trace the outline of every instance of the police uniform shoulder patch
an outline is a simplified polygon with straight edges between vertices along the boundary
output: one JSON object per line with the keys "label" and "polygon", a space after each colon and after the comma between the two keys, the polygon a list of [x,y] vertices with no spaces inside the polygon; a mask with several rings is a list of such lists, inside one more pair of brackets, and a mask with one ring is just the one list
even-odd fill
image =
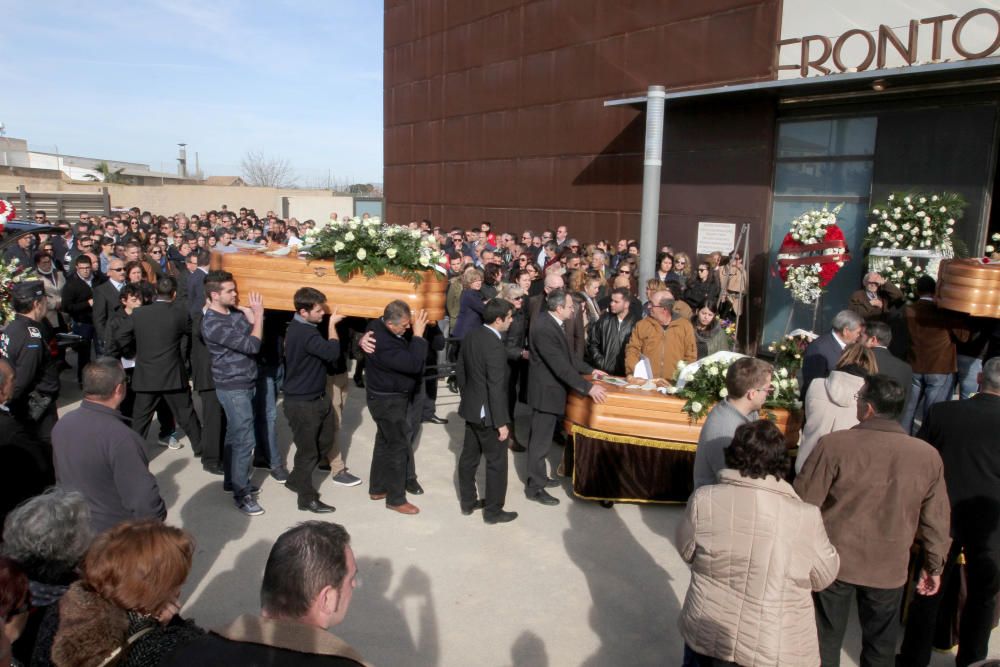
{"label": "police uniform shoulder patch", "polygon": [[38,327],[29,326],[27,329],[30,337],[35,338],[42,338],[41,332]]}

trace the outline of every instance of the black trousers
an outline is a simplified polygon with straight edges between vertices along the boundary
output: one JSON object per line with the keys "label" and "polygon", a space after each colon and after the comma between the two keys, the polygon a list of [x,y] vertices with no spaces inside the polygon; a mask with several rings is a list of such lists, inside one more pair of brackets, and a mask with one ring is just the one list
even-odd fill
{"label": "black trousers", "polygon": [[964,667],[987,658],[989,641],[992,629],[997,595],[1000,591],[1000,553],[985,548],[963,543],[957,538],[953,543],[943,575],[939,593],[933,596],[914,595],[909,607],[903,642],[900,651],[900,662],[910,667],[926,667],[930,661],[933,641],[944,591],[956,583],[961,571],[956,561],[964,551],[967,595],[960,619],[958,654],[956,660],[957,667]]}
{"label": "black trousers", "polygon": [[368,408],[377,428],[370,474],[370,494],[386,494],[387,505],[400,505],[407,502],[405,491],[408,452],[410,452],[411,430],[408,413],[411,408],[409,397],[405,395],[377,396],[370,393],[366,396]]}
{"label": "black trousers", "polygon": [[[156,401],[156,417],[159,424],[159,438],[165,438],[174,432],[175,428],[174,416],[166,402],[161,399]],[[132,377],[134,371],[134,367],[125,369],[126,377],[126,395],[123,401],[119,407],[119,411],[126,417],[132,420],[136,394],[131,387]],[[197,453],[197,449],[193,450]]]}
{"label": "black trousers", "polygon": [[[514,361],[508,361],[508,410],[512,420],[515,413],[515,409],[519,396],[523,395],[522,390],[522,386],[527,378],[528,368],[526,360],[519,359]],[[513,437],[513,425],[512,423],[511,434]]]}
{"label": "black trousers", "polygon": [[540,411],[533,409],[531,420],[529,440],[527,448],[527,474],[525,492],[529,497],[544,489],[548,478],[546,459],[552,444],[553,434],[560,415]]}
{"label": "black trousers", "polygon": [[190,439],[195,456],[201,456],[201,425],[195,412],[190,392],[187,388],[173,391],[153,392],[143,392],[137,391],[133,408],[133,420],[132,427],[144,440],[147,436],[152,416],[161,397],[167,405]]}
{"label": "black trousers", "polygon": [[463,447],[458,463],[458,480],[461,506],[463,510],[472,510],[477,499],[476,474],[481,456],[486,456],[486,478],[484,516],[494,516],[503,510],[506,494],[508,470],[508,450],[506,444],[499,441],[496,429],[479,424],[466,422]]}
{"label": "black trousers", "polygon": [[436,413],[436,400],[438,392],[438,378],[435,371],[435,376],[424,380],[423,394],[424,396],[421,407],[421,413],[422,421],[428,420],[434,417]]}
{"label": "black trousers", "polygon": [[214,467],[222,465],[226,421],[225,414],[214,389],[198,391],[202,404],[202,420],[201,443],[202,465],[206,467]]}
{"label": "black trousers", "polygon": [[697,667],[740,667],[737,663],[730,661],[722,660],[708,656],[706,656],[699,654],[695,654],[694,653]]}
{"label": "black trousers", "polygon": [[320,461],[326,461],[330,450],[333,445],[336,432],[336,423],[330,398],[324,394],[318,398],[311,400],[290,400],[286,397],[283,403],[285,413],[290,425],[296,447],[292,466],[286,486],[297,494],[300,502],[304,503],[319,498],[319,494],[312,480],[313,473]]}
{"label": "black trousers", "polygon": [[898,622],[897,618],[902,596],[903,588],[881,589],[855,585],[837,580],[826,589],[814,594],[815,611],[822,667],[839,667],[841,650],[854,595],[857,594],[857,606],[862,635],[861,667],[895,667],[895,654]]}

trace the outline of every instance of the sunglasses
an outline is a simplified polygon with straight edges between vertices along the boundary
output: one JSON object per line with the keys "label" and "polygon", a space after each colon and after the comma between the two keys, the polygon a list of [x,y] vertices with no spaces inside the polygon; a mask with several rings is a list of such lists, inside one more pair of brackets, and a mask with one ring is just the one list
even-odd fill
{"label": "sunglasses", "polygon": [[618,272],[621,275],[630,275],[632,271],[628,270],[622,270]]}

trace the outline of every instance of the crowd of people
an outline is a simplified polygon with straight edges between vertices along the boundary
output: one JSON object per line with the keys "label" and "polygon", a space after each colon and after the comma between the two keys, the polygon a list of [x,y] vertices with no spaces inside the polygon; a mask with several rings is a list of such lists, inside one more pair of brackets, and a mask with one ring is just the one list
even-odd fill
{"label": "crowd of people", "polygon": [[[359,654],[325,630],[345,618],[356,571],[346,531],[334,523],[304,522],[277,539],[263,576],[261,612],[209,633],[178,617],[177,596],[191,566],[193,536],[163,523],[168,514],[144,451],[154,413],[160,426],[156,443],[176,451],[186,438],[207,475],[218,475],[240,513],[264,515],[250,472],[260,466],[296,496],[299,510],[316,514],[334,512],[312,480],[318,467],[344,488],[364,483],[347,468],[338,440],[351,367],[377,429],[368,481],[369,498],[404,516],[421,513],[410,497],[422,495],[414,453],[422,424],[447,424],[434,408],[440,378],[459,396],[464,439],[458,464],[459,510],[491,524],[507,524],[519,515],[506,509],[509,451],[526,453],[524,497],[543,506],[559,505],[557,476],[571,474],[572,456],[550,471],[548,462],[570,391],[605,401],[604,377],[669,380],[678,364],[733,348],[732,322],[744,312],[748,280],[740,255],[696,257],[660,247],[653,278],[638,284],[638,244],[628,239],[581,244],[566,230],[494,234],[490,225],[446,231],[425,220],[410,225],[436,237],[446,256],[448,320],[435,323],[400,300],[387,304],[382,317],[366,321],[343,316],[323,292],[305,285],[294,294],[294,313],[269,310],[258,293],[241,297],[232,274],[211,269],[211,252],[233,252],[235,243],[297,245],[314,224],[226,210],[162,217],[133,209],[94,220],[84,213],[63,234],[24,236],[8,253],[40,277],[14,285],[14,318],[0,337],[0,441],[8,461],[24,462],[3,471],[4,557],[0,562],[1,613],[20,663],[41,665],[279,663],[358,664]],[[680,622],[687,665],[837,665],[853,595],[858,599],[865,665],[895,665],[899,606],[913,589],[900,665],[927,665],[935,624],[957,613],[941,602],[962,577],[969,583],[960,629],[959,667],[985,657],[999,585],[1000,462],[989,441],[1000,425],[1000,364],[990,323],[958,317],[933,305],[933,279],[920,278],[915,303],[873,272],[826,332],[807,347],[802,372],[805,423],[794,467],[784,435],[760,413],[772,387],[773,367],[748,356],[729,366],[725,393],[703,422],[691,480],[694,491],[678,531],[677,547],[693,572]],[[74,360],[84,401],[69,414],[57,414],[61,372]],[[288,471],[276,427],[279,401],[292,431],[295,457]],[[530,409],[527,442],[517,439],[514,414],[520,401]],[[75,360],[52,342],[57,331],[71,333]],[[475,473],[485,458],[486,484],[480,498]]]}

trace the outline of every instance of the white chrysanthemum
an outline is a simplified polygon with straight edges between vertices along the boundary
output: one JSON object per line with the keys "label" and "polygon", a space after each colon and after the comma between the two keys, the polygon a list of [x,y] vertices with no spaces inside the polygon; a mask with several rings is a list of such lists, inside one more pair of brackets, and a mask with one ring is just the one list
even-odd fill
{"label": "white chrysanthemum", "polygon": [[356,254],[357,259],[360,260],[365,260],[367,255],[366,250],[363,248],[359,248]]}
{"label": "white chrysanthemum", "polygon": [[334,245],[334,250],[335,252],[339,252],[343,250],[345,248],[345,244],[341,241],[337,241]]}
{"label": "white chrysanthemum", "polygon": [[691,410],[696,413],[700,413],[704,407],[700,402],[694,401],[691,405]]}
{"label": "white chrysanthemum", "polygon": [[718,393],[719,397],[724,399],[728,396],[728,392],[727,388],[724,387],[720,389]]}
{"label": "white chrysanthemum", "polygon": [[386,250],[386,255],[389,259],[393,259],[397,256],[398,252],[396,248],[391,247]]}
{"label": "white chrysanthemum", "polygon": [[349,231],[345,234],[344,239],[349,242],[356,240],[355,239],[355,235],[350,231]]}

